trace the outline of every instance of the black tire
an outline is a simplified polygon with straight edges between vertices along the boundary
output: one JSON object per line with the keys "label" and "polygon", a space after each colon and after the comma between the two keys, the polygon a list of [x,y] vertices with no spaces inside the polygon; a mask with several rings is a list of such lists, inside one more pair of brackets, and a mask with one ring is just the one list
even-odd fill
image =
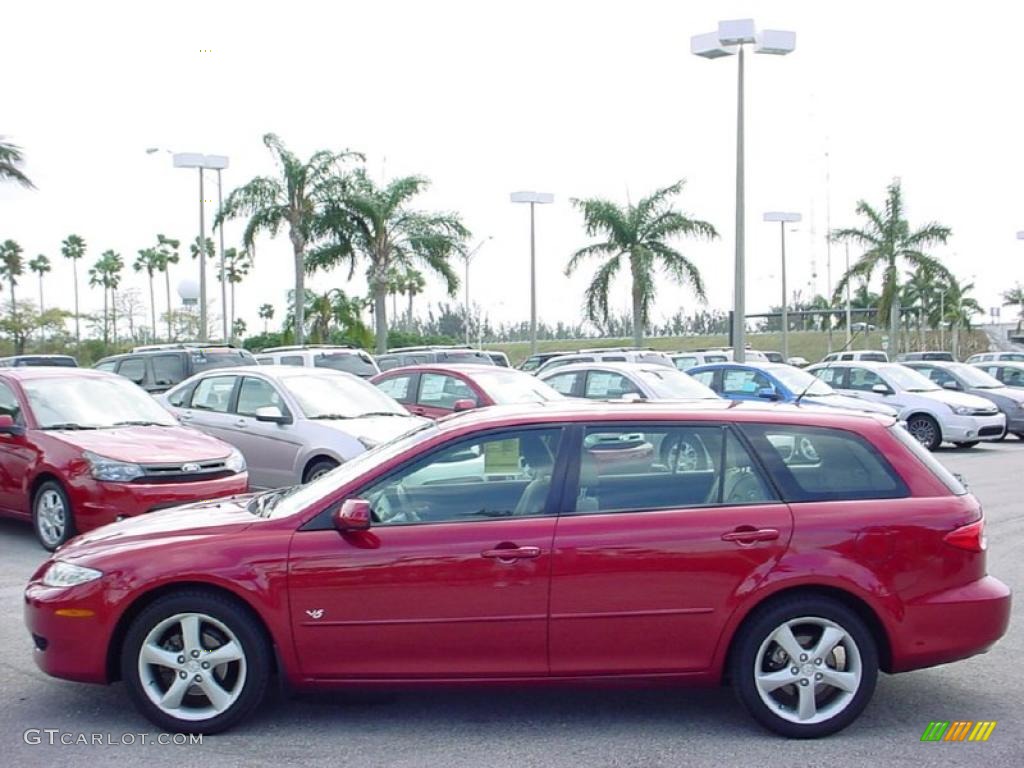
{"label": "black tire", "polygon": [[313,462],[305,471],[303,479],[303,483],[307,483],[332,470],[338,466],[338,462],[327,458],[321,458]]}
{"label": "black tire", "polygon": [[[958,442],[953,444],[958,448],[965,449],[972,448],[979,444],[980,441],[968,441],[964,442]],[[1001,436],[1000,440],[1003,439]]]}
{"label": "black tire", "polygon": [[[73,510],[69,498],[60,484],[53,480],[47,480],[37,488],[32,498],[32,522],[37,539],[46,550],[53,551],[75,535],[75,527]],[[63,509],[63,525],[59,532],[54,522],[51,501],[55,500]]]}
{"label": "black tire", "polygon": [[[730,677],[738,697],[750,714],[765,728],[788,738],[818,738],[838,732],[852,723],[862,712],[870,700],[877,682],[878,656],[875,639],[862,619],[853,611],[841,603],[823,597],[809,596],[783,599],[756,610],[738,631],[731,657]],[[800,699],[799,676],[816,674],[813,670],[838,671],[839,650],[843,650],[844,665],[851,670],[859,669],[860,679],[855,691],[846,696],[836,688],[821,684],[823,703],[828,706],[830,694],[833,704],[842,706],[835,714],[818,722],[806,723],[796,722],[779,713],[786,711],[785,706],[773,700],[772,707],[763,699],[755,679],[761,647],[778,648],[770,643],[770,638],[784,623],[807,619],[837,626],[853,645],[848,646],[845,640],[827,655],[826,666],[814,666],[814,659],[797,661],[794,683],[779,687],[772,695],[783,701],[793,693]],[[785,675],[791,662],[787,654],[782,654],[781,668],[764,669],[763,674],[781,670]],[[775,661],[775,655],[765,655],[764,662]],[[806,648],[810,650],[815,641],[812,636]],[[796,623],[797,627],[814,625]],[[800,640],[801,635],[798,631],[793,634]]]}
{"label": "black tire", "polygon": [[[907,430],[926,447],[927,450],[934,451],[938,449],[942,442],[942,437],[941,430],[935,419],[926,414],[917,414],[908,419]],[[923,439],[922,435],[931,435],[927,439]],[[918,425],[918,431],[915,431],[915,425]]]}
{"label": "black tire", "polygon": [[[131,623],[121,650],[121,675],[136,708],[157,727],[169,732],[212,734],[229,729],[251,713],[263,700],[266,694],[272,661],[271,649],[263,628],[246,609],[231,598],[199,590],[184,590],[160,598],[144,609]],[[212,620],[211,624],[202,624],[200,632],[201,643],[206,627],[213,633],[217,632],[216,622],[227,628],[241,648],[244,665],[244,677],[240,683],[236,675],[237,697],[224,711],[203,719],[188,719],[169,715],[150,699],[140,672],[139,655],[149,633],[177,615],[195,613]],[[201,701],[205,700],[196,686],[192,686],[183,698]],[[200,670],[177,672],[184,677]],[[217,668],[204,673],[212,677],[216,676]],[[166,669],[172,682],[176,674]],[[183,649],[179,658],[188,660]],[[167,692],[158,688],[156,693]],[[200,664],[203,656],[197,655]]]}

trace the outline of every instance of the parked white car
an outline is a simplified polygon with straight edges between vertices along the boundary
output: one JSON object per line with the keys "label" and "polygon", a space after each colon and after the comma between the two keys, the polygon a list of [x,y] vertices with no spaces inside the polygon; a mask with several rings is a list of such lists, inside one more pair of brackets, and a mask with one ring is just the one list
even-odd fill
{"label": "parked white car", "polygon": [[322,368],[347,372],[368,380],[378,374],[380,370],[373,358],[366,352],[358,348],[329,345],[306,345],[304,346],[287,346],[268,348],[256,355],[256,361],[262,365],[284,365],[288,366]]}
{"label": "parked white car", "polygon": [[971,364],[986,362],[1024,362],[1024,353],[1008,351],[1002,352],[994,352],[974,354],[967,358],[966,363]]}
{"label": "parked white car", "polygon": [[718,396],[710,388],[683,372],[665,366],[637,363],[594,363],[578,363],[538,373],[538,378],[566,397],[582,398],[596,400],[640,399],[648,400],[704,400],[719,400]]}
{"label": "parked white car", "polygon": [[889,362],[889,358],[886,352],[878,350],[854,350],[852,351],[836,352],[828,354],[819,362],[826,363],[840,361]]}
{"label": "parked white car", "polygon": [[976,396],[944,389],[919,373],[900,364],[866,362],[836,362],[829,364],[820,363],[806,369],[837,391],[890,406],[898,411],[901,419],[906,422],[908,431],[929,450],[935,450],[945,441],[964,448],[971,447],[981,441],[998,440],[1006,431],[1005,417],[991,401]]}
{"label": "parked white car", "polygon": [[[716,363],[734,361],[733,349],[729,348],[716,348],[712,349],[689,351],[683,351],[669,354],[677,370],[686,371],[694,367]],[[770,362],[768,355],[758,350],[746,349],[744,358],[748,362]]]}
{"label": "parked white car", "polygon": [[533,374],[536,375],[571,364],[599,362],[620,363],[646,363],[670,367],[674,366],[668,355],[663,352],[646,349],[612,348],[601,348],[597,349],[586,349],[553,357],[543,362]]}

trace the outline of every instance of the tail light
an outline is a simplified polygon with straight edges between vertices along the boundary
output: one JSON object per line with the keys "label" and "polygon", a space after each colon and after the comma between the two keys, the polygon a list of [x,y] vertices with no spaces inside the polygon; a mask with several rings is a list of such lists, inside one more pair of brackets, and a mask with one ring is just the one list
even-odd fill
{"label": "tail light", "polygon": [[974,522],[957,528],[945,535],[944,540],[947,544],[967,551],[979,553],[985,551],[987,542],[984,532],[984,518]]}

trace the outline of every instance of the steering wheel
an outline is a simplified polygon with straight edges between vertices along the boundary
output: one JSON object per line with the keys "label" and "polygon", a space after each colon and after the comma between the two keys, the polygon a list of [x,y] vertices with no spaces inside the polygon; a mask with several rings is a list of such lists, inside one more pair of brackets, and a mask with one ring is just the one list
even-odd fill
{"label": "steering wheel", "polygon": [[412,501],[401,482],[383,491],[376,502],[372,505],[374,514],[380,523],[419,522],[420,518],[415,511]]}
{"label": "steering wheel", "polygon": [[[746,471],[740,471],[733,475],[732,481],[723,500],[723,504],[743,504],[763,500],[761,484],[757,477]],[[726,478],[728,483],[730,478]]]}

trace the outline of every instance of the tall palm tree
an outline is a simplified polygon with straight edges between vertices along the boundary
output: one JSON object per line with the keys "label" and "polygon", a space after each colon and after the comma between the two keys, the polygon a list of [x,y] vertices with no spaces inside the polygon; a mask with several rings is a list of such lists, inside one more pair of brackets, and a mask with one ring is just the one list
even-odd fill
{"label": "tall palm tree", "polygon": [[408,297],[407,320],[407,329],[411,332],[413,323],[413,304],[415,296],[420,294],[424,291],[426,283],[424,276],[417,270],[409,268],[404,274],[403,281],[406,293]]}
{"label": "tall palm tree", "polygon": [[[208,260],[214,259],[216,254],[214,240],[208,236],[205,240],[205,255]],[[200,238],[197,236],[189,245],[189,252],[194,261],[200,256],[199,243]],[[213,261],[207,261],[208,265]]]}
{"label": "tall palm tree", "polygon": [[[248,220],[243,235],[243,243],[250,252],[254,252],[256,235],[262,230],[275,237],[282,225],[287,224],[293,252],[295,295],[305,295],[306,248],[314,236],[315,225],[330,189],[338,184],[343,162],[350,159],[363,159],[361,154],[347,151],[339,152],[317,151],[304,163],[272,132],[263,136],[264,143],[273,155],[279,167],[278,177],[256,177],[230,193],[215,220],[215,226],[222,226],[225,219],[247,216]],[[297,302],[296,344],[303,343],[303,302]]]}
{"label": "tall palm tree", "polygon": [[271,319],[273,319],[275,311],[273,305],[269,303],[260,304],[258,311],[258,315],[264,322],[264,335],[267,335],[268,331],[268,324]]}
{"label": "tall palm tree", "polygon": [[95,287],[102,287],[104,304],[103,315],[103,322],[104,344],[108,344],[110,338],[109,334],[110,306],[108,302],[108,293],[112,294],[119,283],[121,270],[123,265],[120,255],[111,250],[104,252],[101,256],[89,270],[89,285]]}
{"label": "tall palm tree", "polygon": [[[167,337],[169,342],[172,338],[172,311],[170,281],[169,271],[170,265],[179,263],[180,258],[178,251],[180,244],[179,240],[166,237],[162,234],[157,234],[157,257],[156,270],[164,273],[165,278],[167,313],[166,317],[167,325]],[[156,335],[154,327],[154,336]]]}
{"label": "tall palm tree", "polygon": [[45,310],[43,292],[43,278],[46,273],[50,272],[52,268],[49,258],[43,254],[39,254],[29,262],[29,269],[38,275],[39,285],[39,294],[40,316]]}
{"label": "tall palm tree", "polygon": [[117,313],[116,292],[119,287],[124,267],[124,262],[120,254],[116,253],[112,250],[108,250],[103,254],[104,258],[108,259],[109,279],[111,295],[111,311],[113,340],[115,345],[118,343],[117,325]]}
{"label": "tall palm tree", "polygon": [[350,279],[360,258],[367,262],[367,279],[373,298],[377,353],[386,352],[388,326],[386,300],[389,288],[388,277],[392,266],[410,267],[418,265],[442,277],[450,295],[454,295],[460,282],[449,261],[451,254],[465,254],[465,242],[470,233],[457,214],[420,212],[409,208],[409,203],[430,185],[425,177],[411,176],[395,179],[378,188],[363,169],[358,169],[331,200],[319,222],[319,230],[326,234],[326,242],[311,252],[308,261],[310,271],[348,264]]}
{"label": "tall palm tree", "polygon": [[4,136],[0,136],[0,181],[8,180],[16,182],[29,189],[35,189],[34,185],[19,167],[24,163],[21,148],[5,140]]}
{"label": "tall palm tree", "polygon": [[1020,332],[1024,318],[1024,289],[1018,284],[1014,289],[1008,290],[1002,293],[1003,306],[1017,305],[1019,309],[1016,330]]}
{"label": "tall palm tree", "polygon": [[77,275],[77,261],[85,256],[86,244],[83,238],[72,233],[62,243],[61,251],[63,256],[72,261],[73,269],[73,279],[75,326],[76,348],[80,347],[80,323],[79,300],[79,287]]}
{"label": "tall palm tree", "polygon": [[952,351],[955,357],[959,358],[959,333],[961,329],[969,331],[972,327],[972,319],[974,315],[983,313],[982,307],[974,297],[968,295],[975,287],[973,283],[961,284],[953,275],[948,275],[940,285],[940,292],[943,297],[942,303],[944,314],[941,320],[952,333]]}
{"label": "tall palm tree", "polygon": [[700,300],[706,300],[703,281],[695,264],[668,243],[670,239],[687,236],[713,239],[719,235],[709,222],[690,218],[672,207],[670,200],[682,191],[686,180],[679,180],[675,184],[659,189],[636,204],[628,203],[624,208],[603,199],[572,199],[571,203],[582,212],[587,236],[601,236],[602,240],[579,249],[571,256],[565,271],[568,276],[577,268],[583,259],[594,256],[605,259],[585,292],[585,311],[588,318],[598,326],[609,320],[609,295],[613,280],[625,262],[629,267],[632,284],[632,319],[634,343],[640,347],[656,294],[656,272],[659,267],[675,282],[690,285]]}
{"label": "tall palm tree", "polygon": [[5,278],[9,283],[11,298],[11,307],[12,321],[16,321],[16,312],[15,287],[18,279],[24,272],[24,266],[21,246],[15,241],[9,239],[0,244],[0,278]]}
{"label": "tall palm tree", "polygon": [[249,271],[252,265],[249,255],[245,249],[229,248],[224,251],[224,277],[230,285],[230,304],[229,327],[234,327],[235,311],[235,286],[241,283]]}
{"label": "tall palm tree", "polygon": [[156,248],[146,248],[138,250],[138,254],[132,266],[135,272],[139,273],[145,271],[148,277],[151,315],[151,329],[154,340],[157,334],[154,283],[155,272],[159,271],[161,263],[161,256]]}
{"label": "tall palm tree", "polygon": [[867,220],[863,229],[847,228],[832,230],[832,240],[851,242],[865,249],[861,256],[840,279],[836,285],[833,300],[839,302],[849,279],[863,279],[869,282],[875,270],[882,269],[882,291],[878,307],[879,323],[888,320],[892,350],[896,349],[900,317],[899,266],[903,261],[916,270],[927,269],[935,275],[949,278],[948,270],[936,259],[926,254],[923,250],[933,245],[946,243],[952,230],[933,221],[913,231],[905,217],[900,180],[896,179],[888,186],[885,207],[880,211],[863,200],[857,203],[856,212]]}

